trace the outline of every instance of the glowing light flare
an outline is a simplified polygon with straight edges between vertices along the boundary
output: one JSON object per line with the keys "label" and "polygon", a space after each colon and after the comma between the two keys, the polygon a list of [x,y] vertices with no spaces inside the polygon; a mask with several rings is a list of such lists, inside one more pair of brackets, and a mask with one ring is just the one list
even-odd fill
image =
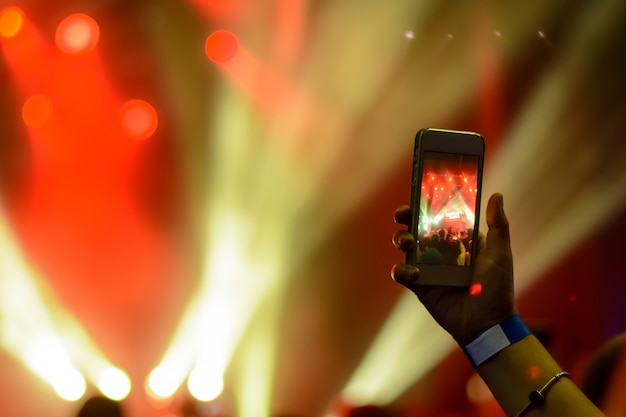
{"label": "glowing light flare", "polygon": [[130,138],[138,140],[146,139],[154,134],[158,126],[158,116],[156,111],[151,104],[143,100],[137,99],[127,101],[123,104],[119,111],[118,119],[120,128],[124,135]]}
{"label": "glowing light flare", "polygon": [[56,393],[63,399],[69,401],[77,401],[82,398],[86,391],[86,382],[83,376],[77,369],[70,368],[63,371],[52,383]]}
{"label": "glowing light flare", "polygon": [[24,103],[22,107],[22,118],[25,124],[30,127],[37,128],[44,126],[50,119],[52,114],[52,102],[47,96],[40,94],[36,94],[29,97]]}
{"label": "glowing light flare", "polygon": [[66,350],[58,336],[44,330],[40,335],[30,340],[27,344],[22,347],[24,360],[28,367],[36,374],[49,383],[62,398],[71,401],[78,400],[84,393],[86,389],[86,381],[80,372],[73,367]]}
{"label": "glowing light flare", "polygon": [[[8,319],[0,322],[0,346],[11,354],[27,368],[50,385],[61,398],[68,401],[75,401],[81,398],[86,390],[86,379],[83,375],[82,370],[89,377],[93,376],[93,368],[106,369],[111,367],[77,322],[51,297],[46,297],[47,292],[31,273],[2,221],[2,216],[0,211],[0,258],[4,259],[0,266],[0,316]],[[115,378],[117,385],[121,379]]]}
{"label": "glowing light flare", "polygon": [[111,367],[104,370],[100,375],[97,381],[97,386],[101,393],[107,397],[116,401],[120,401],[127,397],[131,390],[131,383],[127,374],[118,368]]}
{"label": "glowing light flare", "polygon": [[196,399],[200,401],[211,401],[217,398],[221,394],[224,387],[224,382],[222,377],[217,375],[209,369],[195,368],[190,373],[187,384],[190,394]]}
{"label": "glowing light flare", "polygon": [[[187,379],[187,386],[191,394],[203,401],[209,401],[218,391],[219,382],[245,329],[249,328],[250,321],[255,315],[259,304],[276,285],[279,263],[275,258],[275,250],[271,256],[266,253],[267,248],[256,248],[264,252],[257,255],[245,249],[251,247],[252,220],[231,209],[222,208],[212,215],[207,230],[209,234],[203,283],[194,300],[190,304],[178,329],[158,367],[150,375],[147,381],[148,393],[155,398],[169,398],[179,389],[181,382]],[[215,387],[209,390],[209,383]]]}
{"label": "glowing light flare", "polygon": [[164,366],[159,366],[149,373],[146,383],[146,390],[151,397],[158,399],[165,399],[171,397],[176,392],[182,381],[178,378],[176,373]]}
{"label": "glowing light flare", "polygon": [[14,7],[9,7],[0,11],[0,36],[7,38],[14,37],[21,29],[23,25],[24,21],[24,15],[21,9]]}
{"label": "glowing light flare", "polygon": [[46,307],[42,296],[14,243],[0,217],[0,257],[4,260],[0,266],[0,316],[8,319],[0,322],[0,345],[10,353],[36,375],[53,387],[60,397],[69,401],[76,401],[84,394],[86,387],[85,379],[71,362],[69,354],[60,336],[56,334],[52,320],[52,316]]}
{"label": "glowing light flare", "polygon": [[100,30],[96,21],[91,17],[82,13],[77,13],[66,17],[58,26],[55,35],[55,41],[57,46],[62,52],[73,55],[86,53],[92,51],[98,43],[100,35]]}
{"label": "glowing light flare", "polygon": [[34,373],[52,386],[55,392],[63,399],[69,401],[76,401],[82,397],[86,391],[86,381],[82,374],[72,365],[66,350],[58,336],[42,329],[41,334],[30,338],[22,347],[22,359],[28,368]]}
{"label": "glowing light flare", "polygon": [[217,63],[223,63],[229,61],[236,55],[239,48],[239,40],[232,32],[225,30],[219,30],[210,34],[205,41],[205,53],[210,60]]}
{"label": "glowing light flare", "polygon": [[469,290],[470,295],[473,296],[479,296],[482,292],[482,284],[478,283],[473,283],[475,284],[470,285]]}

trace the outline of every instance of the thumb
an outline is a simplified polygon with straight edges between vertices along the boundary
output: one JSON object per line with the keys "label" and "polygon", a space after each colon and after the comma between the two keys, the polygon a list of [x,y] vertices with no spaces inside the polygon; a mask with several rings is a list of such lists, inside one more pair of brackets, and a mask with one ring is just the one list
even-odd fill
{"label": "thumb", "polygon": [[486,242],[486,246],[487,248],[501,251],[510,252],[510,246],[509,223],[504,211],[503,204],[503,196],[499,192],[491,196],[488,202],[486,213],[486,219],[488,227],[488,232]]}

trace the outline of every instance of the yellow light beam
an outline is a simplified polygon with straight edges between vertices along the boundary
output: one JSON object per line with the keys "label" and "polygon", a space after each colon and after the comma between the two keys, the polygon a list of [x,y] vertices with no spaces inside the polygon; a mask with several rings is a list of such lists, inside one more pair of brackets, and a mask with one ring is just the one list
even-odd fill
{"label": "yellow light beam", "polygon": [[106,391],[119,399],[125,397],[130,389],[130,382],[125,374],[110,363],[90,339],[85,331],[73,317],[61,307],[41,280],[37,279],[35,272],[30,268],[20,252],[0,210],[0,300],[0,345],[36,375],[51,385],[60,397],[69,401],[75,401],[82,397],[86,389],[85,374],[89,380],[97,384],[103,372],[110,372],[115,368],[115,382],[128,387],[124,390]]}
{"label": "yellow light beam", "polygon": [[344,389],[342,395],[349,403],[359,405],[369,404],[386,405],[394,400],[415,382],[417,377],[425,374],[454,349],[455,345],[453,340],[432,318],[413,293],[408,292],[400,300],[378,334],[358,368]]}

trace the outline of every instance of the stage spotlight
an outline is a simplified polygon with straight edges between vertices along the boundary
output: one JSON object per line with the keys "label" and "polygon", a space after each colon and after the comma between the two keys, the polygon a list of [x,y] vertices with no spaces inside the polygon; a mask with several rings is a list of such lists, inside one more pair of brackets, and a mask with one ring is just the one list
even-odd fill
{"label": "stage spotlight", "polygon": [[224,385],[223,378],[213,373],[210,369],[194,368],[190,374],[187,383],[190,394],[196,399],[200,401],[211,401],[218,397],[222,392]]}
{"label": "stage spotlight", "polygon": [[[21,359],[30,370],[50,384],[58,395],[63,399],[69,401],[75,401],[81,398],[86,390],[86,382],[84,377],[72,364],[67,351],[60,338],[50,330],[49,323],[42,322],[37,329],[35,323],[30,323],[33,327],[20,335],[11,335],[14,342],[21,339],[19,344]],[[12,331],[17,332],[17,328]]]}
{"label": "stage spotlight", "polygon": [[85,14],[77,13],[67,17],[58,25],[55,36],[56,45],[62,52],[73,55],[89,52],[95,48],[99,40],[100,33],[98,24],[93,18]]}
{"label": "stage spotlight", "polygon": [[98,388],[103,395],[113,400],[119,401],[127,397],[131,389],[131,383],[129,377],[121,369],[110,367],[102,371],[97,381]]}
{"label": "stage spotlight", "polygon": [[5,223],[3,214],[0,209],[0,258],[4,261],[0,262],[0,318],[0,346],[37,376],[50,385],[61,398],[68,401],[75,401],[81,398],[86,390],[86,377],[94,382],[102,375],[104,383],[99,388],[107,395],[114,397],[124,396],[122,392],[130,389],[128,377],[109,363],[74,318],[57,303],[45,286],[29,268],[14,242]]}
{"label": "stage spotlight", "polygon": [[151,371],[146,381],[146,391],[153,398],[161,400],[170,398],[176,393],[182,382],[181,378],[174,372],[166,366],[161,365]]}
{"label": "stage spotlight", "polygon": [[6,38],[10,38],[16,35],[21,29],[23,24],[24,18],[23,12],[19,8],[15,7],[9,7],[0,11],[0,35]]}
{"label": "stage spotlight", "polygon": [[[259,304],[277,284],[277,273],[274,256],[266,253],[272,247],[270,237],[266,239],[267,247],[258,248],[252,253],[241,250],[250,246],[251,220],[235,210],[217,211],[211,221],[208,251],[205,258],[206,265],[201,286],[195,299],[190,303],[177,332],[160,363],[150,376],[148,386],[153,394],[163,398],[173,395],[194,367],[205,372],[211,372],[211,376],[204,375],[202,379],[213,381],[221,379],[227,367],[244,331],[255,314]],[[194,386],[199,376],[195,376],[190,383]]]}
{"label": "stage spotlight", "polygon": [[3,261],[0,265],[0,315],[4,320],[0,321],[0,345],[35,374],[52,386],[60,397],[69,401],[76,401],[84,394],[86,387],[85,379],[72,363],[67,348],[56,331],[51,314],[46,307],[40,290],[35,283],[14,244],[6,227],[2,221],[0,212],[0,257]]}
{"label": "stage spotlight", "polygon": [[62,399],[73,402],[82,398],[86,391],[86,382],[82,374],[77,370],[73,368],[63,369],[63,371],[58,373],[58,377],[53,380],[52,384],[56,392]]}

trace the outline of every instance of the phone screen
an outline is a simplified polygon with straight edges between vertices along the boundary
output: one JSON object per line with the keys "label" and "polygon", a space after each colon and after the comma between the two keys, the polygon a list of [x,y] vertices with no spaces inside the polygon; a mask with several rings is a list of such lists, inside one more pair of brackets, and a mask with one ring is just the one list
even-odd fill
{"label": "phone screen", "polygon": [[470,266],[472,246],[475,235],[475,223],[480,194],[477,190],[480,158],[476,155],[465,155],[440,152],[427,151],[423,153],[418,231],[419,250],[420,254],[418,262],[432,264]]}

